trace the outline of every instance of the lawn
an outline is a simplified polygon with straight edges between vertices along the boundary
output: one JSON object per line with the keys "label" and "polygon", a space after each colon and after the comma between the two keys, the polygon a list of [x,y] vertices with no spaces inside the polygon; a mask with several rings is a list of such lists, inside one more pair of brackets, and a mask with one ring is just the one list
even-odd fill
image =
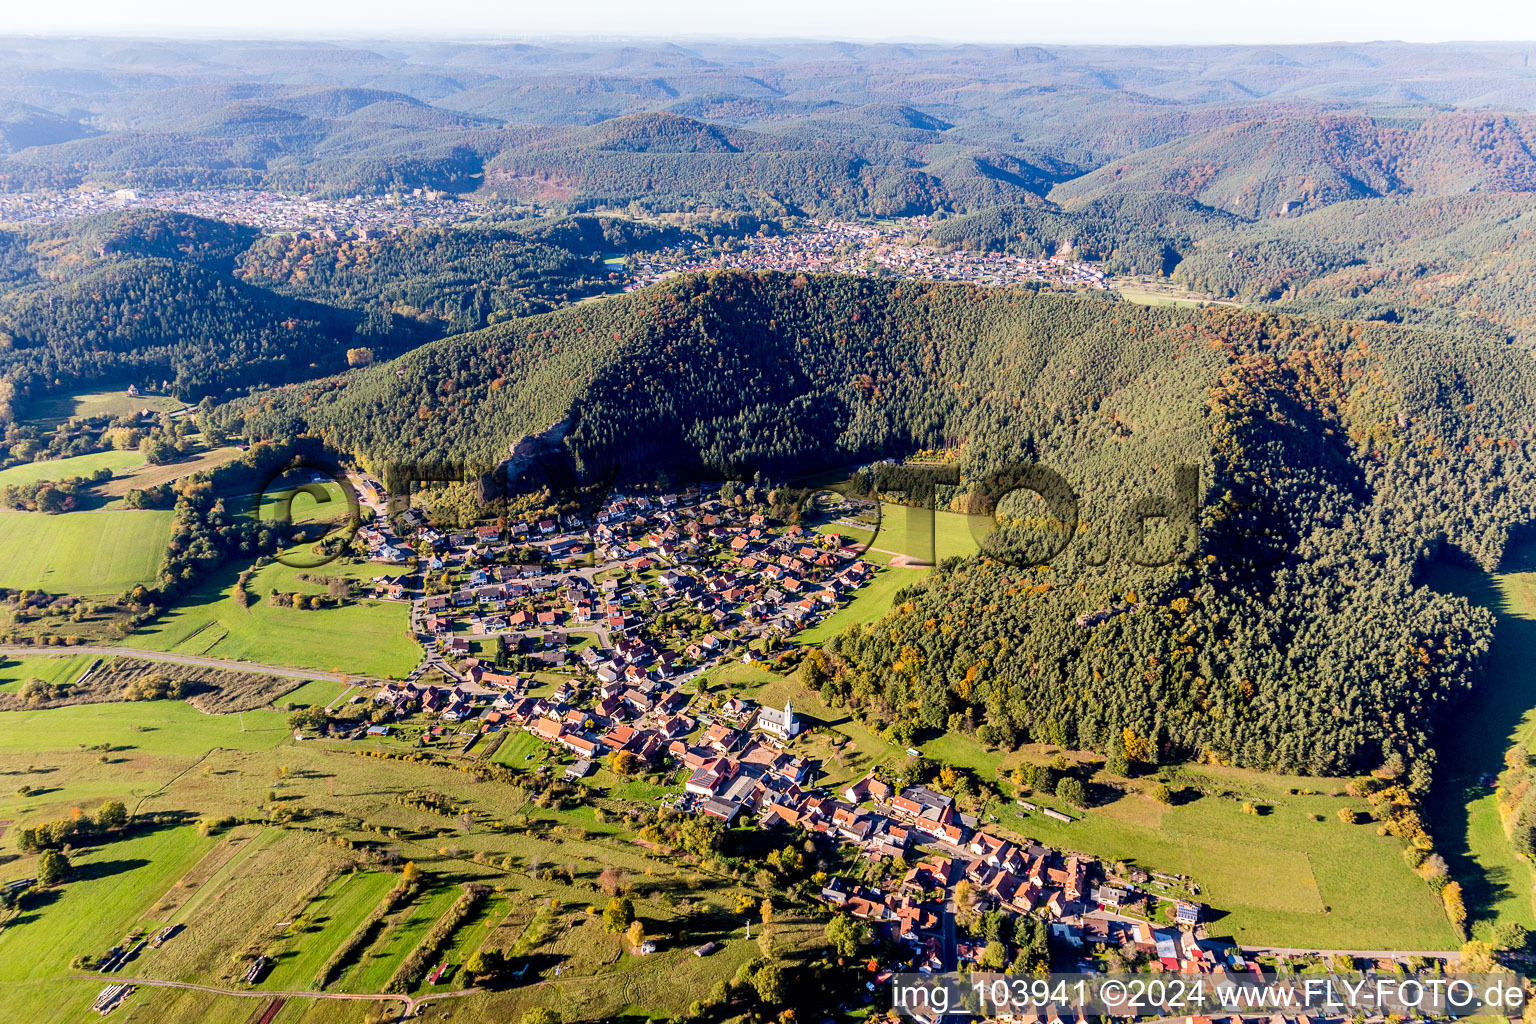
{"label": "lawn", "polygon": [[1493,611],[1498,616],[1494,642],[1480,685],[1442,729],[1431,810],[1437,845],[1449,863],[1451,876],[1461,883],[1475,933],[1482,934],[1498,921],[1513,921],[1536,931],[1532,900],[1533,873],[1530,864],[1515,856],[1504,834],[1493,789],[1481,781],[1502,771],[1504,751],[1517,742],[1536,750],[1536,570],[1536,542],[1511,548],[1499,573],[1488,575],[1466,567],[1434,563],[1425,582],[1437,590],[1458,594]]}
{"label": "lawn", "polygon": [[495,762],[520,770],[532,771],[543,764],[549,759],[551,747],[532,734],[520,729],[508,735],[500,745],[492,758]]}
{"label": "lawn", "polygon": [[347,565],[336,562],[308,572],[277,563],[266,565],[253,576],[247,588],[253,599],[247,608],[239,607],[233,596],[238,570],[232,566],[222,569],[183,597],[176,608],[124,640],[124,646],[331,671],[344,671],[377,677],[403,677],[420,661],[421,649],[407,632],[409,609],[405,603],[360,599],[344,607],[306,610],[278,606],[269,599],[270,592],[325,594],[325,586],[299,579],[301,574],[325,576],[348,575],[365,580],[382,572],[381,567],[367,564]]}
{"label": "lawn", "polygon": [[154,581],[169,539],[173,512],[152,510],[77,512],[56,515],[0,510],[0,587],[90,596],[118,595],[138,584]]}
{"label": "lawn", "polygon": [[122,451],[110,450],[78,456],[20,464],[0,471],[0,486],[29,484],[41,481],[56,481],[74,477],[88,477],[103,467],[111,470],[115,476],[144,466],[144,456],[135,450]]}

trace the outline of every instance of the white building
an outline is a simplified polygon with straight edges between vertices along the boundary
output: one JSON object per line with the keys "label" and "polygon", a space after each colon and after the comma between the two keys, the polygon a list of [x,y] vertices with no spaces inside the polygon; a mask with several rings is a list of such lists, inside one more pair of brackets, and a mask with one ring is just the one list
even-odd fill
{"label": "white building", "polygon": [[789,700],[788,699],[782,711],[766,707],[759,711],[754,727],[779,739],[786,741],[797,735],[799,728]]}

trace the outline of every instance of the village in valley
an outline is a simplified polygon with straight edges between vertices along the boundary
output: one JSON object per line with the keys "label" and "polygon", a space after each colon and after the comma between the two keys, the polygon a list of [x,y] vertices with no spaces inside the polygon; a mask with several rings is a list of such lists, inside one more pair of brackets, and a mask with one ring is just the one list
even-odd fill
{"label": "village in valley", "polygon": [[929,218],[920,215],[890,225],[836,221],[817,222],[805,228],[780,235],[760,235],[747,238],[738,246],[720,247],[698,242],[676,244],[656,253],[641,254],[630,258],[628,291],[644,287],[674,274],[723,269],[766,270],[794,273],[847,273],[931,281],[946,281],[998,286],[1037,283],[1071,289],[1102,290],[1109,286],[1103,269],[1072,257],[1069,250],[1048,258],[1027,257],[1012,253],[943,249],[928,244]]}
{"label": "village in valley", "polygon": [[231,35],[213,4],[120,35],[83,5],[19,5],[0,80],[0,1024],[1036,1024],[1536,1024],[1536,296],[1516,267],[1536,264],[1536,74],[1515,18],[1462,12],[1268,11],[1271,23],[1138,9],[791,11],[772,6],[718,12],[638,7],[468,11],[382,2],[357,12],[254,10]]}
{"label": "village in valley", "polygon": [[[1002,971],[1004,943],[986,941],[1001,916],[1042,923],[1057,961],[1089,971],[1140,964],[1152,971],[1209,974],[1259,973],[1261,965],[1232,944],[1206,938],[1195,882],[1052,849],[1019,834],[1031,813],[1069,823],[1071,815],[1018,798],[1009,830],[961,810],[952,797],[882,767],[844,785],[830,785],[804,739],[823,725],[799,715],[790,700],[777,707],[707,689],[708,674],[723,665],[765,663],[793,637],[851,600],[883,569],[834,525],[868,522],[876,504],[823,491],[810,502],[831,528],[776,522],[764,506],[739,506],[717,488],[610,498],[589,522],[572,513],[449,532],[433,528],[416,509],[376,522],[359,535],[377,562],[419,558],[426,591],[413,596],[400,581],[385,584],[386,596],[411,601],[414,627],[430,654],[412,677],[351,698],[372,703],[368,719],[330,726],[345,738],[437,746],[482,756],[522,734],[538,742],[541,772],[575,784],[603,765],[619,778],[653,774],[673,782],[655,801],[675,813],[710,818],[724,827],[766,830],[841,847],[851,870],[825,878],[818,899],[883,938],[892,959],[877,972],[882,983],[897,969],[934,974],[969,966]],[[358,478],[365,501],[382,509],[388,496],[376,479]]]}

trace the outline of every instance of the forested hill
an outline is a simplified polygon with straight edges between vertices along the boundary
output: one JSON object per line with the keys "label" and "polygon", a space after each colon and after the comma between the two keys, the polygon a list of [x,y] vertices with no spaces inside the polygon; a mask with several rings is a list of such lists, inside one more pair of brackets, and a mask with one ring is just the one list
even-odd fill
{"label": "forested hill", "polygon": [[1267,302],[1296,312],[1415,323],[1536,343],[1536,297],[1528,286],[1536,260],[1536,209],[1529,196],[1491,193],[1443,197],[1390,197],[1341,203],[1294,218],[1277,219],[1215,231],[1189,245],[1171,277],[1182,285],[1249,302]]}
{"label": "forested hill", "polygon": [[252,228],[176,213],[129,209],[58,223],[0,228],[0,427],[26,415],[29,402],[49,393],[91,386],[168,381],[176,396],[193,403],[206,395],[222,399],[248,388],[302,381],[397,353],[414,344],[504,319],[548,310],[615,287],[600,255],[618,249],[757,231],[761,223],[751,216],[691,217],[678,224],[647,224],[616,217],[575,216],[427,227],[372,238],[318,230],[265,235]]}
{"label": "forested hill", "polygon": [[[570,417],[567,445],[579,469],[689,463],[782,479],[799,469],[958,441],[968,479],[1020,457],[1058,468],[1084,497],[1083,543],[1036,571],[975,560],[937,575],[881,625],[842,636],[831,650],[828,696],[883,724],[944,728],[956,714],[997,743],[1036,739],[1107,748],[1128,727],[1166,752],[1209,754],[1235,763],[1307,771],[1358,769],[1391,757],[1426,766],[1435,709],[1469,685],[1490,626],[1485,615],[1414,585],[1417,564],[1449,545],[1486,566],[1497,562],[1510,529],[1530,517],[1536,370],[1525,355],[1500,345],[1337,320],[1314,323],[1259,312],[1150,308],[1097,299],[851,278],[724,273],[697,277],[433,343],[390,364],[313,385],[279,389],[223,410],[227,426],[261,438],[307,429],[372,459],[497,461],[513,438]],[[1140,569],[1114,553],[1124,536],[1104,528],[1135,496],[1169,494],[1175,464],[1199,466],[1203,506],[1199,555],[1159,569]],[[1281,540],[1253,558],[1254,517]]]}
{"label": "forested hill", "polygon": [[1066,203],[1128,191],[1173,191],[1250,220],[1282,216],[1351,199],[1410,193],[1441,195],[1482,191],[1527,193],[1536,190],[1536,117],[1500,113],[1460,112],[1403,118],[1374,117],[1364,114],[1314,114],[1257,119],[1214,128],[1120,159],[1056,187],[1051,198]]}

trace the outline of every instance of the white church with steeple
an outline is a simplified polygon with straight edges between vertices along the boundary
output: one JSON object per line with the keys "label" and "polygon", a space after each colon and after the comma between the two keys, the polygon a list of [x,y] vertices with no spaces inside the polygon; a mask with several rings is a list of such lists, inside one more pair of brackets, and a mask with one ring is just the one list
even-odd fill
{"label": "white church with steeple", "polygon": [[798,734],[799,727],[790,702],[787,698],[782,711],[766,707],[761,708],[754,727],[782,741],[787,741]]}

